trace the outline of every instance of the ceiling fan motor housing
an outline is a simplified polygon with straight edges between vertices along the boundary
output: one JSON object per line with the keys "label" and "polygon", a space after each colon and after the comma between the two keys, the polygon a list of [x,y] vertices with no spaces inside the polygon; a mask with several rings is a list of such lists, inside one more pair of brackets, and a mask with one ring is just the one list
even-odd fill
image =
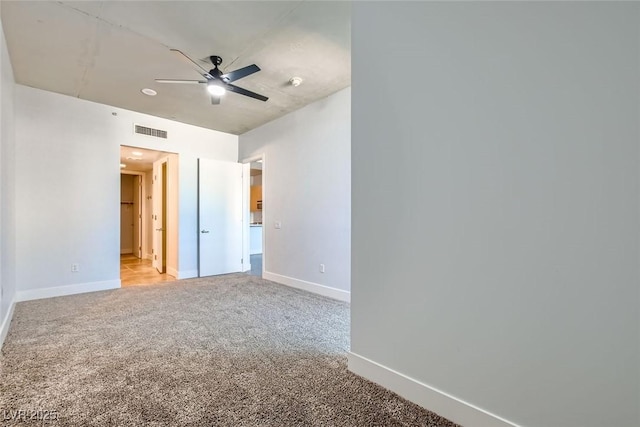
{"label": "ceiling fan motor housing", "polygon": [[221,77],[223,73],[216,67],[215,68],[210,70],[209,73],[210,75],[216,79],[221,79]]}
{"label": "ceiling fan motor housing", "polygon": [[214,79],[218,79],[223,80],[221,77],[223,73],[218,69],[218,64],[219,66],[222,62],[222,58],[218,56],[210,56],[211,61],[214,66],[214,68],[209,71],[209,75],[213,77]]}

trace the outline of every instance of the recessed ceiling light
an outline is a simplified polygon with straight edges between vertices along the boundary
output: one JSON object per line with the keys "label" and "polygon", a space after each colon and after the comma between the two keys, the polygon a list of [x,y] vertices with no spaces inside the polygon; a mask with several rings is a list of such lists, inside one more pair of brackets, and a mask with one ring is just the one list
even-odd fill
{"label": "recessed ceiling light", "polygon": [[120,166],[120,168],[125,168],[126,166],[126,164],[121,163]]}
{"label": "recessed ceiling light", "polygon": [[144,94],[149,96],[153,96],[157,95],[157,92],[155,90],[148,88],[144,88],[140,91]]}
{"label": "recessed ceiling light", "polygon": [[138,157],[126,157],[126,160],[130,160],[137,161],[143,160],[142,158]]}
{"label": "recessed ceiling light", "polygon": [[259,163],[262,163],[263,161],[264,160],[260,159],[255,162]]}
{"label": "recessed ceiling light", "polygon": [[131,154],[135,156],[143,156],[143,153],[139,151],[132,151]]}

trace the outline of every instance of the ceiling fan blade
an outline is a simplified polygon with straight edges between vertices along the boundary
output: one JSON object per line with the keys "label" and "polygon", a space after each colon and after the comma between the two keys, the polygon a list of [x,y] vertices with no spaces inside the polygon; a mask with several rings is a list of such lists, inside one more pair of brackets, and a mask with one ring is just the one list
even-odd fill
{"label": "ceiling fan blade", "polygon": [[178,56],[183,60],[185,60],[189,62],[197,67],[197,71],[204,77],[208,79],[212,78],[212,76],[210,75],[208,70],[207,70],[199,64],[184,53],[178,49],[170,49],[170,51],[174,53]]}
{"label": "ceiling fan blade", "polygon": [[221,79],[226,82],[229,83],[240,79],[257,72],[261,70],[257,65],[253,64],[248,66],[247,66],[237,70],[221,75]]}
{"label": "ceiling fan blade", "polygon": [[207,83],[207,81],[205,80],[192,80],[172,79],[156,79],[154,80],[158,83],[173,83],[188,84],[192,84]]}
{"label": "ceiling fan blade", "polygon": [[213,96],[212,94],[211,99],[211,103],[212,105],[216,105],[220,104],[220,100],[221,100],[220,96]]}
{"label": "ceiling fan blade", "polygon": [[269,98],[262,95],[256,93],[239,87],[228,83],[223,86],[230,91],[250,97],[259,100],[263,101],[267,101],[268,99]]}
{"label": "ceiling fan blade", "polygon": [[183,59],[185,59],[189,61],[199,69],[199,71],[203,72],[204,73],[208,73],[208,71],[199,64],[184,53],[178,49],[170,49],[170,51],[179,55]]}

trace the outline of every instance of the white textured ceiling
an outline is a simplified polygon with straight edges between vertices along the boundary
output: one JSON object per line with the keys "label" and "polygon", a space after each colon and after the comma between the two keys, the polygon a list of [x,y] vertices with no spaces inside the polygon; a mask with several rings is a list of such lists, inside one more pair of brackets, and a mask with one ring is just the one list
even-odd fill
{"label": "white textured ceiling", "polygon": [[[100,1],[86,2],[10,1],[3,0],[1,4],[2,21],[16,80],[20,84],[235,134],[243,133],[350,85],[350,3],[343,1],[260,1],[256,2],[240,1]],[[262,71],[233,83],[269,97],[266,103],[233,93],[225,94],[220,105],[211,105],[204,85],[157,84],[153,79],[198,79],[202,77],[189,64],[170,52],[170,48],[180,49],[208,69],[213,67],[206,60],[211,54],[223,57],[221,69],[227,72],[255,63]],[[300,76],[304,82],[296,88],[287,83],[292,76]],[[159,95],[150,98],[139,91],[145,87],[155,89]]]}

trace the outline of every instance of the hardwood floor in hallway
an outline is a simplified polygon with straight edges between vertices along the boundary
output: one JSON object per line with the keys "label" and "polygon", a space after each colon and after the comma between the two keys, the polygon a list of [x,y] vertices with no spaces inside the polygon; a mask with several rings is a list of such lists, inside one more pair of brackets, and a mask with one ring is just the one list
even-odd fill
{"label": "hardwood floor in hallway", "polygon": [[121,286],[123,287],[155,284],[161,282],[166,282],[175,281],[176,278],[167,274],[160,274],[152,265],[150,260],[140,259],[131,254],[121,255],[120,262],[120,270]]}

